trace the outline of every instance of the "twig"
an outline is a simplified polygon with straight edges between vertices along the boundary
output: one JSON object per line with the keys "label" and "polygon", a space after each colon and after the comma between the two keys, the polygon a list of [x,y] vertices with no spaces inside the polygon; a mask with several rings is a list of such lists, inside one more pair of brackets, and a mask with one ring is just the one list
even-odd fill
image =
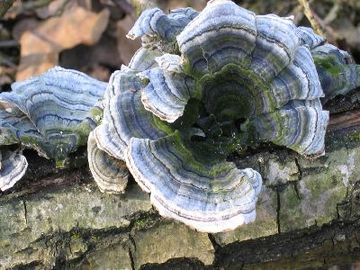
{"label": "twig", "polygon": [[303,8],[301,5],[298,5],[289,13],[294,15],[294,22],[297,26],[303,18],[304,17]]}
{"label": "twig", "polygon": [[331,9],[328,13],[328,14],[323,20],[324,24],[328,25],[329,24],[336,19],[341,8],[339,3],[337,2],[335,2],[335,3]]}
{"label": "twig", "polygon": [[360,125],[360,110],[352,110],[354,111],[343,112],[345,113],[338,114],[331,116],[330,121],[328,126],[328,130],[333,131],[354,127],[359,127]]}
{"label": "twig", "polygon": [[326,36],[325,35],[321,26],[318,22],[314,16],[314,14],[310,7],[310,6],[307,0],[298,0],[301,6],[303,7],[305,16],[306,16],[310,23],[312,27],[319,35],[324,36]]}
{"label": "twig", "polygon": [[12,68],[15,68],[16,66],[10,57],[0,52],[0,65],[5,65]]}
{"label": "twig", "polygon": [[0,18],[2,18],[8,10],[12,6],[15,1],[16,0],[1,0],[0,3]]}
{"label": "twig", "polygon": [[127,14],[131,14],[135,11],[134,10],[131,4],[125,0],[112,0],[112,1],[116,6],[120,8]]}
{"label": "twig", "polygon": [[19,46],[19,43],[15,40],[3,40],[5,41],[0,41],[0,48],[4,48],[15,47]]}
{"label": "twig", "polygon": [[22,9],[25,10],[31,10],[35,9],[40,8],[49,4],[54,0],[36,0],[34,1],[24,2],[22,6]]}
{"label": "twig", "polygon": [[339,34],[329,25],[325,24],[323,20],[316,14],[315,13],[313,14],[315,19],[319,24],[322,28],[323,29],[325,30],[326,34],[326,38],[330,41],[335,43],[339,38]]}

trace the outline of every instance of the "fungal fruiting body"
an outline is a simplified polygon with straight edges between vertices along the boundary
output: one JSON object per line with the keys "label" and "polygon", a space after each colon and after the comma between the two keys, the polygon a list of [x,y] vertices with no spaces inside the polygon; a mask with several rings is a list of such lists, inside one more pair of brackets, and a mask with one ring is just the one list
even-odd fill
{"label": "fungal fruiting body", "polygon": [[[96,105],[103,96],[107,84],[96,80],[78,71],[55,67],[43,74],[11,85],[12,91],[0,93],[0,146],[18,145],[34,149],[41,155],[55,160],[58,166],[61,166],[70,153],[76,151],[79,146],[86,145],[89,132],[99,123],[101,115],[101,108]],[[0,171],[0,188],[4,190],[9,188],[24,175],[27,167],[26,160],[19,151],[12,153],[7,150],[0,150],[3,154]],[[10,171],[14,171],[11,177]]]}
{"label": "fungal fruiting body", "polygon": [[113,193],[123,193],[127,185],[128,179],[128,171],[124,162],[109,155],[104,151],[98,148],[93,131],[89,135],[87,147],[89,166],[91,172],[95,181],[102,192]]}
{"label": "fungal fruiting body", "polygon": [[18,181],[22,178],[26,171],[28,164],[26,158],[22,155],[20,151],[12,151],[0,149],[0,190],[4,191],[10,188]]}
{"label": "fungal fruiting body", "polygon": [[[260,142],[269,142],[290,148],[302,155],[317,156],[324,154],[324,138],[330,114],[323,110],[320,98],[324,97],[324,91],[332,96],[346,92],[358,85],[358,67],[345,60],[348,54],[328,44],[309,28],[295,26],[291,18],[282,18],[275,15],[256,15],[228,0],[212,0],[200,14],[190,8],[176,9],[167,14],[157,8],[144,11],[128,35],[129,39],[142,38],[142,47],[134,56],[128,67],[124,66],[112,75],[105,94],[103,122],[92,132],[91,140],[107,157],[124,161],[135,180],[143,190],[151,194],[151,201],[163,216],[181,221],[200,231],[215,232],[233,229],[240,225],[254,220],[256,203],[262,184],[261,174],[250,168],[240,169],[226,159],[229,155]],[[105,182],[115,182],[106,175],[96,175]],[[345,72],[331,76],[333,66]],[[119,186],[125,189],[124,178],[120,177]],[[89,155],[89,162],[94,164],[95,155]],[[355,83],[348,83],[349,78],[357,78]],[[333,81],[340,80],[334,87]]]}
{"label": "fungal fruiting body", "polygon": [[[190,8],[176,9],[167,14],[157,8],[144,11],[128,34],[131,39],[142,37],[142,46],[134,55],[129,65],[113,73],[108,84],[96,81],[79,72],[55,68],[40,76],[12,86],[13,92],[0,94],[0,189],[7,189],[21,178],[28,165],[20,150],[12,153],[6,146],[16,144],[36,149],[41,155],[61,161],[88,139],[88,158],[90,170],[101,191],[120,194],[126,189],[129,171],[142,189],[150,194],[151,200],[162,216],[172,218],[203,232],[218,232],[233,229],[240,225],[254,221],[256,204],[262,185],[262,176],[252,168],[238,168],[227,158],[234,153],[239,153],[262,142],[267,142],[286,147],[306,156],[318,156],[324,154],[324,138],[330,114],[322,108],[320,98],[327,99],[346,92],[360,85],[360,70],[347,53],[327,43],[310,28],[295,26],[291,18],[284,18],[274,15],[257,15],[238,6],[230,0],[210,0],[201,14]],[[100,120],[102,114],[101,123],[93,130]]]}

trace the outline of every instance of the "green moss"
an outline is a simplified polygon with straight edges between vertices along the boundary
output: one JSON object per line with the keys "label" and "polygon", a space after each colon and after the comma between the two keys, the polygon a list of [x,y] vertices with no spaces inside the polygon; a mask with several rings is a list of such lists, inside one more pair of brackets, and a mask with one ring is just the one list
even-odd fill
{"label": "green moss", "polygon": [[10,145],[18,142],[18,138],[16,136],[15,132],[13,130],[9,129],[4,129],[2,128],[1,132],[0,141],[0,145]]}
{"label": "green moss", "polygon": [[82,239],[82,236],[78,230],[73,230],[71,233],[71,239]]}
{"label": "green moss", "polygon": [[39,137],[35,136],[24,136],[20,137],[20,139],[21,143],[28,146],[37,145],[38,145],[38,143]]}
{"label": "green moss", "polygon": [[282,232],[288,231],[305,227],[306,218],[305,217],[301,210],[301,201],[299,198],[293,185],[288,185],[285,190],[279,193],[280,199],[280,222],[281,228],[280,228]]}
{"label": "green moss", "polygon": [[167,122],[163,121],[159,118],[157,116],[153,115],[153,124],[160,130],[166,133],[166,134],[170,134],[174,132],[174,130]]}
{"label": "green moss", "polygon": [[[280,193],[284,200],[281,205],[283,210],[282,212],[286,213],[289,209],[292,213],[292,215],[297,211],[301,201],[300,200],[297,193],[296,192],[294,185],[289,185],[285,190],[285,191]],[[293,215],[296,216],[298,215]]]}
{"label": "green moss", "polygon": [[292,187],[288,187],[285,191],[280,192],[281,200],[281,208],[280,212],[282,231],[286,231],[303,228],[317,224],[318,226],[322,224],[327,223],[337,218],[337,205],[343,201],[346,197],[347,192],[347,188],[343,183],[343,176],[338,169],[337,166],[331,166],[318,173],[311,175],[306,175],[299,183],[299,191],[300,199],[296,192]]}
{"label": "green moss", "polygon": [[306,184],[306,188],[310,191],[312,200],[316,200],[320,197],[327,191],[332,190],[336,191],[339,187],[339,190],[343,185],[342,181],[341,183],[342,176],[340,172],[336,169],[334,168],[327,172],[323,172],[323,174],[318,179],[314,179],[311,181],[307,181]]}
{"label": "green moss", "polygon": [[322,68],[328,72],[331,76],[337,77],[342,71],[342,65],[338,63],[338,62],[335,57],[336,56],[328,55],[326,56],[314,56],[314,61],[316,66]]}
{"label": "green moss", "polygon": [[84,121],[74,129],[70,129],[65,132],[67,132],[76,134],[80,137],[78,137],[78,142],[77,142],[79,146],[82,145],[86,145],[87,143],[89,133],[93,130],[87,121]]}
{"label": "green moss", "polygon": [[96,123],[98,126],[102,120],[103,116],[103,110],[102,110],[98,107],[94,107],[90,110],[90,114],[92,118]]}
{"label": "green moss", "polygon": [[183,116],[182,116],[175,121],[171,126],[175,129],[184,130],[184,129],[188,129],[194,125],[198,118],[199,114],[199,109],[200,103],[198,100],[194,99],[190,99],[186,105]]}
{"label": "green moss", "polygon": [[360,132],[355,132],[348,135],[348,137],[349,139],[356,142],[360,142]]}
{"label": "green moss", "polygon": [[146,227],[147,221],[146,219],[139,219],[140,220],[136,220],[134,223],[134,227],[137,229],[140,229]]}
{"label": "green moss", "polygon": [[157,220],[153,216],[149,215],[151,216],[143,216],[135,220],[133,224],[133,229],[138,230],[143,230],[147,229],[151,227],[153,227]]}
{"label": "green moss", "polygon": [[65,168],[66,160],[64,159],[60,160],[56,160],[55,162],[56,168],[60,169]]}
{"label": "green moss", "polygon": [[181,157],[181,161],[182,160],[186,161],[187,166],[191,167],[193,171],[201,172],[201,173],[210,177],[215,177],[220,174],[228,171],[233,166],[228,163],[220,162],[225,159],[215,152],[213,147],[205,142],[196,142],[192,143],[177,130],[175,133],[164,139],[168,140],[172,140],[172,144],[176,151],[177,155]]}
{"label": "green moss", "polygon": [[182,65],[183,67],[184,73],[197,79],[200,79],[203,75],[203,73],[197,72],[194,70],[193,70],[189,61],[186,57],[183,57],[183,61]]}
{"label": "green moss", "polygon": [[204,171],[204,165],[200,163],[195,161],[193,154],[193,152],[189,149],[192,149],[190,144],[185,142],[186,139],[183,139],[181,134],[178,130],[172,136],[173,141],[174,139],[174,146],[177,152],[182,158],[182,160],[186,160],[189,166],[193,168],[197,171]]}

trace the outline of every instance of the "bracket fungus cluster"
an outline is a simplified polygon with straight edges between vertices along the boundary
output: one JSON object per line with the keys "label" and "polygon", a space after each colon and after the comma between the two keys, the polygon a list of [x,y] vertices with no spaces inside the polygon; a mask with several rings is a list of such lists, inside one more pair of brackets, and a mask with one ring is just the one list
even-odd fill
{"label": "bracket fungus cluster", "polygon": [[[13,86],[13,92],[0,94],[1,135],[0,145],[19,143],[34,148],[47,157],[62,159],[84,141],[88,133],[88,159],[91,172],[100,189],[105,192],[122,193],[126,188],[129,172],[144,191],[150,193],[151,201],[163,216],[178,220],[200,231],[215,232],[233,229],[242,224],[254,221],[256,202],[262,186],[262,176],[251,168],[238,168],[227,158],[234,153],[242,153],[248,148],[266,142],[286,147],[306,156],[318,156],[324,154],[324,138],[330,114],[322,108],[321,98],[331,98],[339,94],[343,94],[360,85],[360,70],[347,53],[327,43],[310,28],[295,26],[291,18],[284,18],[274,15],[259,15],[238,6],[230,0],[211,0],[201,14],[190,8],[175,9],[166,14],[157,8],[144,11],[127,36],[132,39],[142,37],[142,46],[133,57],[130,63],[112,74],[102,99],[103,116],[100,124],[90,132],[96,124],[91,109],[102,95],[105,84],[86,78],[78,73],[57,68],[39,77]],[[10,153],[5,150],[0,159],[0,185],[5,174],[13,167],[13,179],[20,178],[27,161],[17,152]],[[52,77],[57,73],[64,73],[61,80]],[[11,180],[5,187],[11,186],[16,180]],[[62,92],[55,92],[53,88],[62,88]],[[24,87],[38,90],[22,91]],[[1,162],[4,156],[8,157],[6,162]]]}
{"label": "bracket fungus cluster", "polygon": [[348,54],[329,44],[309,28],[295,26],[291,18],[284,18],[273,15],[256,15],[228,0],[212,0],[200,14],[190,8],[176,9],[167,14],[157,8],[144,11],[128,34],[131,39],[142,37],[142,47],[134,56],[128,67],[124,66],[112,75],[104,98],[104,116],[102,122],[92,133],[89,140],[89,162],[95,178],[102,190],[113,192],[123,191],[127,181],[125,165],[142,189],[151,194],[151,201],[163,216],[181,221],[200,231],[215,232],[233,229],[240,225],[254,220],[256,203],[262,184],[262,177],[252,168],[240,169],[226,159],[231,153],[239,152],[260,142],[268,142],[287,147],[305,156],[318,156],[324,154],[324,138],[330,114],[323,109],[320,100],[326,94],[332,97],[339,93],[344,93],[359,85],[359,67],[350,63]]}
{"label": "bracket fungus cluster", "polygon": [[[103,95],[107,84],[96,80],[78,71],[55,67],[43,74],[24,81],[12,84],[12,91],[0,93],[0,189],[5,190],[13,186],[25,173],[27,166],[26,158],[21,153],[21,146],[36,150],[43,157],[54,159],[60,168],[69,154],[77,150],[79,146],[86,145],[89,132],[97,126],[101,116],[101,108],[96,105]],[[18,149],[12,152],[13,145],[18,145]]]}

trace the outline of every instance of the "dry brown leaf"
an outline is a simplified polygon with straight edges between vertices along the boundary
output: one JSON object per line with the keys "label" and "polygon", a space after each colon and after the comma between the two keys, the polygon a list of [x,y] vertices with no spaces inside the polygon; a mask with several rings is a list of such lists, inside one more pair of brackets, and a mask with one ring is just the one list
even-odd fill
{"label": "dry brown leaf", "polygon": [[34,18],[25,18],[27,19],[23,19],[16,23],[12,31],[12,37],[19,42],[22,34],[27,31],[32,30],[30,29],[35,29],[39,26],[40,22],[40,21]]}
{"label": "dry brown leaf", "polygon": [[47,18],[55,16],[61,13],[67,4],[69,4],[69,1],[67,0],[54,0],[49,3],[49,4],[35,10],[37,16],[42,19],[47,19]]}
{"label": "dry brown leaf", "polygon": [[62,50],[71,48],[80,44],[93,45],[99,40],[108,23],[109,17],[109,12],[106,8],[101,12],[97,14],[89,11],[81,7],[74,7],[59,17],[49,19],[40,23],[37,27],[25,31],[21,36],[19,41],[21,45],[21,55],[19,67],[16,77],[17,80],[23,80],[35,75],[39,74],[58,63],[59,54]]}

